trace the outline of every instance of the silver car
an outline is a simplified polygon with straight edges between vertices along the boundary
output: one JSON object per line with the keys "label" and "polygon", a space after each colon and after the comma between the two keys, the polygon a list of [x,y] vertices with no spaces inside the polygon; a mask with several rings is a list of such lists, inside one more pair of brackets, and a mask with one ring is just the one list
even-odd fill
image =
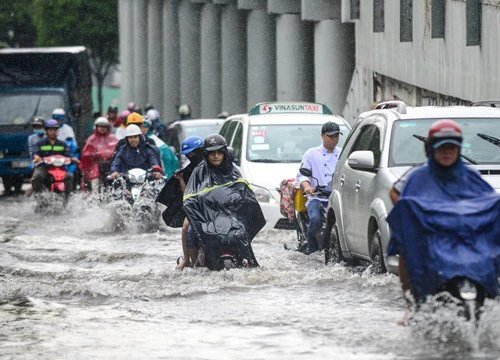
{"label": "silver car", "polygon": [[431,124],[438,119],[452,119],[461,125],[464,135],[462,150],[464,161],[480,171],[484,179],[500,192],[500,108],[477,106],[423,107],[408,107],[401,100],[379,104],[380,109],[362,113],[345,143],[333,177],[333,191],[329,200],[326,227],[330,250],[326,255],[332,257],[330,261],[355,260],[362,263],[372,263],[376,272],[388,271],[397,273],[397,268],[392,261],[388,262],[385,253],[390,237],[389,229],[386,218],[393,206],[388,194],[395,181],[413,166],[426,162],[424,142]]}

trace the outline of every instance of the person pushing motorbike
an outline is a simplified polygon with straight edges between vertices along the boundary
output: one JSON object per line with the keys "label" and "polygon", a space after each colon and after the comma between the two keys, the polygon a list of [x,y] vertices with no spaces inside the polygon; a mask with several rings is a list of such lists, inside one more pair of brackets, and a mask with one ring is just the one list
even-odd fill
{"label": "person pushing motorbike", "polygon": [[462,129],[455,121],[444,119],[431,124],[426,143],[427,164],[412,169],[404,179],[397,182],[390,192],[390,197],[396,204],[387,219],[391,229],[391,237],[387,251],[388,256],[399,255],[399,274],[403,291],[410,291],[417,303],[424,301],[426,296],[434,294],[444,288],[446,283],[455,278],[469,278],[485,288],[488,296],[493,297],[499,294],[497,277],[500,276],[500,227],[497,220],[500,207],[500,197],[475,169],[465,165],[460,156],[463,139]]}
{"label": "person pushing motorbike", "polygon": [[246,180],[242,179],[240,172],[234,165],[224,137],[218,134],[207,136],[204,142],[204,160],[194,170],[186,186],[184,197],[184,209],[190,223],[200,240],[205,256],[205,265],[212,270],[220,270],[226,267],[226,254],[233,258],[236,266],[253,267],[258,266],[250,242],[265,224],[265,218],[253,192]]}
{"label": "person pushing motorbike", "polygon": [[[36,150],[33,159],[35,166],[32,182],[34,192],[39,193],[49,188],[50,188],[51,180],[46,167],[43,163],[43,158],[52,155],[62,155],[71,159],[72,163],[79,164],[79,160],[71,156],[71,152],[65,142],[57,139],[59,125],[57,121],[52,119],[45,122],[45,129],[47,137],[39,141],[36,145]],[[65,191],[68,195],[73,189],[73,175],[68,172],[65,176],[64,182],[65,184]]]}
{"label": "person pushing motorbike", "polygon": [[321,186],[331,190],[331,183],[337,161],[340,155],[341,148],[337,146],[339,139],[340,129],[338,124],[330,121],[324,124],[321,129],[321,133],[322,145],[306,150],[301,163],[300,168],[305,168],[311,170],[314,177],[308,177],[301,174],[299,170],[297,174],[297,182],[305,195],[309,195],[306,205],[308,214],[310,221],[307,233],[308,246],[307,253],[312,253],[318,251],[323,241],[323,236],[322,231],[323,221],[321,213],[321,207],[326,207],[329,199],[320,198],[313,195],[316,187]]}

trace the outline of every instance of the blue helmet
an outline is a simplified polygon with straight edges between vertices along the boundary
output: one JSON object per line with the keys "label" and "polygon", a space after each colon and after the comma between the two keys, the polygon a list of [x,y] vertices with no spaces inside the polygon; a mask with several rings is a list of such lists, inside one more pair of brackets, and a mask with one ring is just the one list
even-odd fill
{"label": "blue helmet", "polygon": [[56,120],[52,119],[51,119],[46,122],[45,123],[45,127],[46,129],[51,128],[59,128],[59,124]]}
{"label": "blue helmet", "polygon": [[204,143],[204,141],[201,137],[197,136],[189,136],[182,142],[181,147],[181,153],[182,155],[186,155],[198,148],[202,148]]}

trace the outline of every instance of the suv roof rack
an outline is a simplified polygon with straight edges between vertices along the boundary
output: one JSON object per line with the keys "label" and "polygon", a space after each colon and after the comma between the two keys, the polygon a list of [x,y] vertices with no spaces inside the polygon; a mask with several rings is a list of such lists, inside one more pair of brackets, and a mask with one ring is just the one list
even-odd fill
{"label": "suv roof rack", "polygon": [[482,100],[480,101],[472,102],[471,106],[479,106],[496,107],[494,108],[500,107],[500,100]]}
{"label": "suv roof rack", "polygon": [[404,101],[396,100],[388,100],[390,101],[385,101],[378,103],[375,107],[375,109],[396,109],[397,112],[401,114],[406,114],[407,112],[407,107],[405,102]]}

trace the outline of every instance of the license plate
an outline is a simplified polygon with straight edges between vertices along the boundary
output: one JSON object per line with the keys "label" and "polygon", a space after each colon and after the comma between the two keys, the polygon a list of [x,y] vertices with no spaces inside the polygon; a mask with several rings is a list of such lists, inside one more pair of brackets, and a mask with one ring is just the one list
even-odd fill
{"label": "license plate", "polygon": [[11,166],[13,168],[29,168],[30,166],[30,161],[26,160],[22,160],[18,161],[12,161]]}

